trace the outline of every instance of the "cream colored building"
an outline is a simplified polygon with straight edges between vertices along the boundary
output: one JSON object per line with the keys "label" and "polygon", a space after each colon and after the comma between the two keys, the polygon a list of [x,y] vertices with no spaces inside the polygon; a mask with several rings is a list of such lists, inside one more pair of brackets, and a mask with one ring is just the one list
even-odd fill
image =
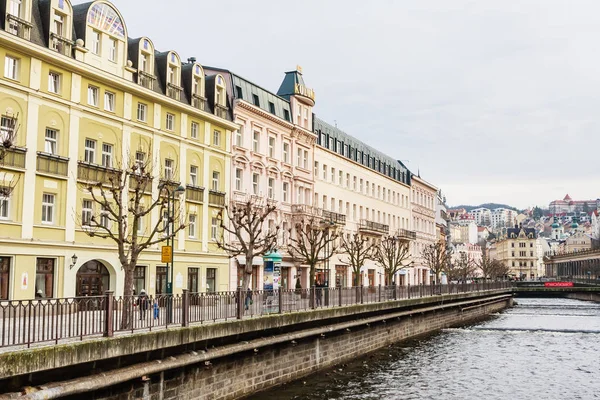
{"label": "cream colored building", "polygon": [[540,276],[541,272],[538,268],[538,250],[537,235],[535,229],[531,228],[509,228],[504,235],[499,236],[495,245],[496,249],[495,258],[507,265],[510,270],[509,275],[515,278],[525,280],[531,280],[536,279]]}
{"label": "cream colored building", "polygon": [[408,274],[408,282],[412,285],[430,283],[429,269],[425,264],[422,257],[423,250],[428,246],[436,242],[435,207],[436,199],[438,188],[417,176],[413,174],[411,184],[411,201],[412,225],[416,233],[416,240],[413,244],[412,253],[414,263]]}
{"label": "cream colored building", "polygon": [[568,252],[574,252],[579,251],[588,250],[592,248],[592,240],[591,236],[581,231],[577,231],[572,235],[568,237],[565,241],[565,250],[568,254]]}
{"label": "cream colored building", "polygon": [[[410,178],[408,170],[394,159],[372,148],[337,128],[317,118],[314,124],[318,142],[315,149],[314,166],[315,185],[313,206],[323,215],[323,219],[332,221],[336,226],[340,234],[351,235],[358,232],[373,242],[388,236],[395,236],[400,240],[413,241],[416,235],[411,229]],[[351,268],[344,264],[345,259],[343,255],[336,255],[316,272],[321,279],[337,286],[352,286],[353,280]],[[366,286],[385,285],[383,270],[372,261],[368,261],[361,270],[361,283]],[[399,275],[396,283],[409,282]]]}
{"label": "cream colored building", "polygon": [[[217,228],[216,216],[224,203],[225,191],[229,190],[231,132],[238,127],[232,122],[226,84],[221,74],[205,75],[201,65],[192,60],[184,63],[176,51],[157,52],[150,38],[129,39],[123,15],[107,1],[98,1],[72,6],[68,0],[35,1],[31,0],[8,0],[9,7],[2,7],[5,30],[0,31],[0,112],[3,127],[15,119],[19,127],[16,146],[9,154],[0,173],[0,186],[15,186],[10,196],[3,198],[0,216],[0,298],[17,299],[33,298],[38,289],[45,298],[102,294],[108,289],[123,294],[123,274],[113,242],[88,236],[79,222],[92,213],[99,212],[82,186],[91,176],[101,181],[124,164],[120,161],[134,157],[154,160],[156,172],[151,195],[156,197],[161,179],[186,185],[183,201],[188,227],[177,235],[175,246],[174,292],[179,294],[184,287],[194,291],[226,290],[229,286],[229,261],[212,240]],[[165,292],[166,268],[160,260],[159,245],[143,252],[135,273],[134,285],[137,291],[144,288],[151,294]],[[145,224],[149,226],[157,222],[160,217],[156,211]],[[148,230],[140,229],[141,236]]]}

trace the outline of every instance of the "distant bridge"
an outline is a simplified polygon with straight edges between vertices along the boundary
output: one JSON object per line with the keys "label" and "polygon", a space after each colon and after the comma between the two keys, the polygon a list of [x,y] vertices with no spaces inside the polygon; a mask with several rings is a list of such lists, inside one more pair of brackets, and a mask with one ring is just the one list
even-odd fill
{"label": "distant bridge", "polygon": [[547,277],[568,279],[596,281],[600,286],[600,249],[585,250],[565,253],[546,252],[544,256],[544,260]]}
{"label": "distant bridge", "polygon": [[593,280],[571,280],[567,281],[552,281],[544,282],[540,281],[524,282],[517,282],[513,288],[513,292],[518,296],[525,297],[565,297],[574,299],[596,301],[600,302],[600,282]]}

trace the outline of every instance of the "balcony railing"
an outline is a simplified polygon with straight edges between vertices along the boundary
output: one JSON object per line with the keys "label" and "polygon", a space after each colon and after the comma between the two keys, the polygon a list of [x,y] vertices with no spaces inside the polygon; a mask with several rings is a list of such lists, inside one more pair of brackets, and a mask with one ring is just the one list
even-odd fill
{"label": "balcony railing", "polygon": [[37,171],[40,172],[53,174],[63,176],[68,176],[68,164],[69,158],[63,157],[56,155],[41,152],[37,152]]}
{"label": "balcony railing", "polygon": [[137,78],[138,84],[142,86],[151,90],[153,90],[156,79],[157,78],[153,75],[149,73],[142,71],[138,71],[137,76],[138,74]]}
{"label": "balcony railing", "polygon": [[186,200],[194,202],[203,203],[204,188],[191,185],[187,185],[186,188]]}
{"label": "balcony railing", "polygon": [[129,189],[134,191],[139,188],[142,192],[146,193],[150,193],[152,190],[152,183],[153,179],[146,174],[142,175],[130,174],[129,177]]}
{"label": "balcony railing", "polygon": [[72,56],[72,47],[74,43],[70,40],[54,33],[51,33],[50,45],[52,49],[66,56]]}
{"label": "balcony railing", "polygon": [[389,234],[389,225],[387,225],[371,221],[365,219],[361,219],[360,222],[359,229],[360,231],[373,232],[385,234]]}
{"label": "balcony railing", "polygon": [[209,204],[213,206],[222,207],[226,206],[225,205],[225,193],[213,190],[209,190]]}
{"label": "balcony railing", "polygon": [[206,109],[206,100],[204,97],[194,94],[192,94],[192,105],[193,107],[203,111]]}
{"label": "balcony railing", "polygon": [[117,169],[105,167],[100,165],[88,163],[84,161],[78,161],[78,172],[77,176],[79,180],[94,183],[101,183],[109,185],[111,181],[118,185],[121,177],[121,171]]}
{"label": "balcony railing", "polygon": [[299,204],[295,204],[293,205],[292,206],[292,213],[295,214],[299,214],[314,215],[318,216],[318,209],[314,207],[309,205]]}
{"label": "balcony railing", "polygon": [[21,168],[25,168],[26,148],[12,147],[8,149],[1,149],[0,152],[3,158],[0,161],[0,166],[5,167]]}
{"label": "balcony railing", "polygon": [[160,192],[162,196],[164,196],[168,193],[163,190],[165,187],[170,195],[172,193],[180,186],[180,182],[162,178],[162,179],[159,180],[159,185],[158,187]]}
{"label": "balcony railing", "polygon": [[346,215],[330,211],[324,210],[323,209],[321,215],[324,220],[330,221],[336,224],[337,225],[345,225],[346,223]]}
{"label": "balcony railing", "polygon": [[32,24],[16,16],[6,13],[6,31],[15,35],[22,38],[29,40],[30,38],[30,33],[32,26]]}
{"label": "balcony railing", "polygon": [[178,86],[171,83],[167,83],[167,96],[171,98],[180,101],[181,97],[182,88]]}
{"label": "balcony railing", "polygon": [[224,106],[217,104],[215,104],[214,114],[221,118],[225,119],[227,118],[227,114],[228,108]]}
{"label": "balcony railing", "polygon": [[417,232],[404,229],[399,229],[396,233],[395,235],[398,239],[403,240],[416,240],[416,233]]}

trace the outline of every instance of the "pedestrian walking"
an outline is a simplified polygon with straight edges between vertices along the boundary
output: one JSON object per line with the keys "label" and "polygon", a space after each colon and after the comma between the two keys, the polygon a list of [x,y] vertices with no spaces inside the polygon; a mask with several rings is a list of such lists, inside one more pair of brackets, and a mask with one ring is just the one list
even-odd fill
{"label": "pedestrian walking", "polygon": [[317,279],[315,283],[316,297],[316,305],[317,307],[322,305],[322,291],[323,286],[320,281],[320,280]]}
{"label": "pedestrian walking", "polygon": [[153,316],[154,320],[160,319],[159,318],[159,306],[158,301],[156,298],[153,303]]}
{"label": "pedestrian walking", "polygon": [[145,291],[145,289],[141,289],[139,297],[138,295],[137,304],[138,306],[140,311],[139,315],[139,319],[141,320],[145,319],[149,304],[148,303],[148,297]]}
{"label": "pedestrian walking", "polygon": [[248,310],[250,305],[254,304],[253,303],[252,296],[252,292],[249,287],[247,290],[245,301],[245,310]]}

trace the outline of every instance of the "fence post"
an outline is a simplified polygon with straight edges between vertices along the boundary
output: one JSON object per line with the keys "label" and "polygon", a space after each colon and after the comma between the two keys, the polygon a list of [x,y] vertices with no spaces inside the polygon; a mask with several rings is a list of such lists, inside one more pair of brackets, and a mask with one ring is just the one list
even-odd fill
{"label": "fence post", "polygon": [[242,319],[243,311],[243,301],[244,303],[242,287],[238,285],[237,292],[236,319]]}
{"label": "fence post", "polygon": [[360,304],[363,304],[363,294],[364,290],[363,289],[364,287],[361,283],[360,290]]}
{"label": "fence post", "polygon": [[189,324],[189,290],[187,289],[183,289],[182,302],[182,327],[187,327]]}
{"label": "fence post", "polygon": [[283,312],[283,290],[284,289],[280,288],[278,290],[279,311],[279,313],[282,314]]}
{"label": "fence post", "polygon": [[339,305],[341,308],[342,304],[342,295],[343,287],[341,286],[337,289],[339,289]]}
{"label": "fence post", "polygon": [[[106,300],[105,309],[105,322],[103,336],[106,337],[113,337],[114,333],[113,321],[114,307],[114,291],[105,291],[105,302]],[[133,318],[132,314],[129,318]]]}
{"label": "fence post", "polygon": [[381,283],[379,283],[379,295],[378,302],[381,302],[382,295],[381,291],[382,287]]}
{"label": "fence post", "polygon": [[395,282],[394,283],[394,294],[393,292],[394,296],[394,300],[397,300],[397,286]]}
{"label": "fence post", "polygon": [[315,309],[316,307],[316,287],[313,285],[310,290],[310,309]]}
{"label": "fence post", "polygon": [[408,283],[407,288],[408,299],[412,298],[411,297],[411,288],[410,283]]}

